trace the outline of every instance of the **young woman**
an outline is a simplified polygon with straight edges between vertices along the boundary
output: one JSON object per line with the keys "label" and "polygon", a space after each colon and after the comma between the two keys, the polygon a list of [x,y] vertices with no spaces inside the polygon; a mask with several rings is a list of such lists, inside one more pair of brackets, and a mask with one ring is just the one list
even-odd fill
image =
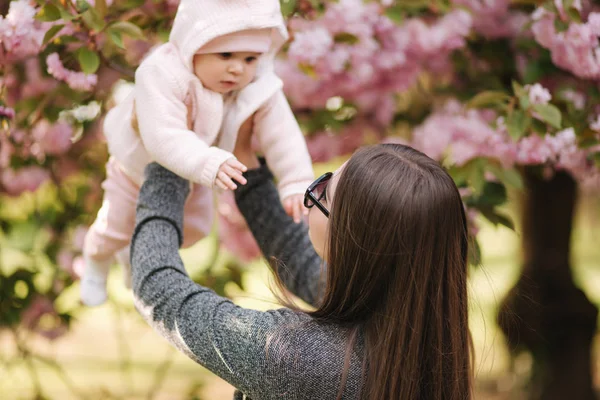
{"label": "young woman", "polygon": [[449,175],[434,160],[407,146],[387,144],[361,148],[336,172],[323,175],[308,188],[305,199],[309,224],[297,224],[283,211],[270,171],[251,154],[249,140],[235,151],[237,158],[251,169],[237,179],[236,200],[266,258],[275,260],[272,265],[283,286],[315,308],[305,311],[288,307],[265,312],[241,308],[190,280],[177,251],[182,242],[182,212],[189,183],[155,163],[148,166],[138,202],[136,227],[132,243],[133,286],[136,306],[149,323],[180,350],[237,388],[235,399],[343,399],[462,400],[471,398],[471,346],[467,314],[467,229],[463,205],[456,187]]}

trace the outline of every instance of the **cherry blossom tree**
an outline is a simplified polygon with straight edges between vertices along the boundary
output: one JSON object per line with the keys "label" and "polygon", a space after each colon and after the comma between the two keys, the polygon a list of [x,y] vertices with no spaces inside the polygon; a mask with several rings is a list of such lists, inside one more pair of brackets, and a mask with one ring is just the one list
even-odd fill
{"label": "cherry blossom tree", "polygon": [[[291,37],[275,67],[285,83],[284,89],[305,132],[314,162],[325,162],[348,155],[365,143],[400,142],[412,145],[445,164],[462,192],[474,239],[479,216],[514,229],[512,220],[500,210],[510,189],[522,192],[525,200],[521,216],[524,255],[522,277],[503,304],[498,320],[512,349],[524,348],[533,353],[536,371],[546,371],[532,376],[532,397],[593,399],[590,349],[598,311],[572,282],[569,254],[572,223],[578,192],[599,189],[600,79],[600,8],[588,0],[413,0],[408,2],[348,0],[281,0],[282,10],[288,18]],[[0,328],[33,331],[54,339],[68,330],[73,310],[59,310],[54,306],[64,290],[78,280],[82,239],[100,204],[104,164],[108,156],[102,133],[102,117],[119,97],[119,89],[128,81],[144,56],[153,46],[166,41],[178,1],[112,0],[17,0],[0,2],[0,252],[11,252],[14,261],[0,266],[0,294],[11,301],[0,302]],[[241,264],[260,255],[231,198],[223,198],[219,207],[220,221],[216,244],[241,258],[221,275],[204,275],[196,280],[217,285],[221,292],[226,281],[240,282]],[[476,244],[471,259],[477,264],[479,250]],[[52,277],[40,284],[39,276]]]}

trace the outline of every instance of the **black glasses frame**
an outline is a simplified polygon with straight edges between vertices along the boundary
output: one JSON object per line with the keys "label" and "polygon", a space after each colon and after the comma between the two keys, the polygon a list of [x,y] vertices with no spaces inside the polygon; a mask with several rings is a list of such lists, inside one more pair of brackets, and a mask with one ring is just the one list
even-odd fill
{"label": "black glasses frame", "polygon": [[304,206],[307,208],[311,208],[316,205],[319,210],[329,219],[329,210],[319,201],[325,196],[326,192],[326,185],[322,193],[318,196],[314,195],[314,190],[320,185],[324,183],[329,181],[334,174],[331,172],[327,172],[315,180],[307,189],[305,193],[304,200]]}

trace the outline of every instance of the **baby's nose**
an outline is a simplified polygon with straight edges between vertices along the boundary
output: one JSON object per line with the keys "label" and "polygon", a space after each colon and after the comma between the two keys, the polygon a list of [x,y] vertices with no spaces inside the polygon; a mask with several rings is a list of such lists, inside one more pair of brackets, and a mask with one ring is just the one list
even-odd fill
{"label": "baby's nose", "polygon": [[231,63],[229,67],[229,72],[232,73],[237,74],[241,74],[243,71],[244,66],[243,66],[241,62],[235,61]]}

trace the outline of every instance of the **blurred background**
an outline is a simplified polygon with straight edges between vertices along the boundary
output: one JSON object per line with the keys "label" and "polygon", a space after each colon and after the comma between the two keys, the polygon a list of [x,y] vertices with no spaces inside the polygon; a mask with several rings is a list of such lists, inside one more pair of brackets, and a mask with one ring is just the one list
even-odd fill
{"label": "blurred background", "polygon": [[[468,214],[472,244],[470,258],[470,322],[475,348],[476,399],[595,399],[600,386],[597,351],[597,316],[600,299],[599,193],[600,185],[600,5],[588,0],[339,0],[281,0],[281,8],[291,35],[275,66],[306,137],[317,175],[336,168],[361,145],[384,142],[408,143],[444,164],[460,189]],[[82,307],[79,298],[82,241],[100,205],[108,155],[102,129],[103,115],[129,92],[135,69],[153,47],[167,40],[179,0],[0,0],[0,399],[229,399],[234,388],[175,351],[143,322],[133,307],[131,291],[125,288],[119,266],[115,265],[109,279],[109,302],[99,308]],[[192,278],[246,307],[265,309],[278,307],[271,290],[271,275],[229,194],[218,198],[218,217],[212,235],[181,253]]]}

